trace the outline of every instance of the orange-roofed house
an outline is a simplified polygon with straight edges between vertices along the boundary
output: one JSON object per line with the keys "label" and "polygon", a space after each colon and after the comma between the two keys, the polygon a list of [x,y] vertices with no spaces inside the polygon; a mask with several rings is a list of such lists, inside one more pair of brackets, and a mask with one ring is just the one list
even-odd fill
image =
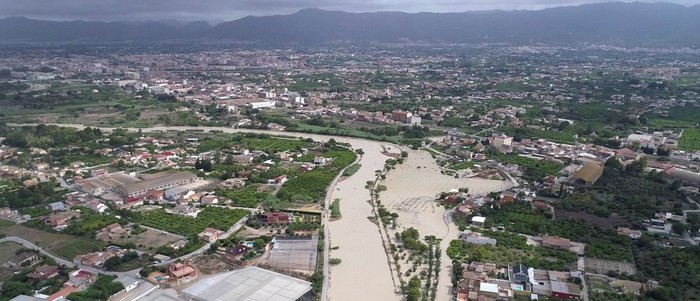
{"label": "orange-roofed house", "polygon": [[168,266],[167,273],[169,277],[169,281],[175,283],[175,285],[179,285],[187,283],[197,278],[197,273],[196,269],[187,263],[174,263]]}
{"label": "orange-roofed house", "polygon": [[220,236],[224,234],[224,232],[220,230],[212,228],[206,228],[204,231],[198,234],[198,238],[210,243],[212,243],[216,241]]}

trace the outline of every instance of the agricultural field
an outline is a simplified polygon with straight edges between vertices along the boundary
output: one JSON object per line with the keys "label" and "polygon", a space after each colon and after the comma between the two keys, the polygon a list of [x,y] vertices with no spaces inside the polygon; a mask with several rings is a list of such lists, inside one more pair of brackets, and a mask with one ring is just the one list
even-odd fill
{"label": "agricultural field", "polygon": [[258,190],[260,186],[251,186],[246,188],[238,189],[221,189],[216,191],[216,195],[230,199],[232,202],[231,206],[242,207],[246,207],[253,208],[255,207],[266,198],[269,194],[265,192],[261,192]]}
{"label": "agricultural field", "polygon": [[[0,265],[6,262],[11,259],[15,256],[16,251],[23,249],[21,245],[9,242],[5,243],[0,243]],[[3,282],[12,277],[13,273],[12,269],[0,266],[0,282]]]}
{"label": "agricultural field", "polygon": [[587,282],[591,290],[600,292],[613,291],[609,285],[607,279],[603,277],[595,276],[586,276]]}
{"label": "agricultural field", "polygon": [[296,149],[302,147],[307,147],[311,144],[305,140],[294,139],[290,138],[275,138],[264,135],[247,134],[249,135],[232,135],[218,136],[211,139],[203,139],[198,147],[198,151],[203,152],[213,150],[227,149],[237,145],[251,150],[260,150],[269,153],[273,153],[281,151],[287,151]]}
{"label": "agricultural field", "polygon": [[155,210],[145,213],[141,213],[135,216],[135,220],[141,224],[190,238],[196,236],[208,227],[215,228],[224,231],[226,231],[237,222],[250,213],[245,210],[220,207],[206,207],[198,214],[197,218],[193,218],[177,215],[167,214],[164,209]]}
{"label": "agricultural field", "polygon": [[533,179],[540,179],[551,174],[557,176],[563,167],[562,165],[556,163],[533,159],[513,154],[489,153],[487,156],[501,163],[510,163],[519,165],[526,168],[525,177]]}
{"label": "agricultural field", "polygon": [[105,243],[82,236],[75,236],[63,234],[51,233],[26,227],[9,222],[3,221],[0,224],[0,233],[9,236],[15,236],[20,237],[36,244],[51,253],[68,260],[72,260],[75,256],[97,250],[105,246]]}
{"label": "agricultural field", "polygon": [[325,196],[326,190],[336,175],[336,173],[331,170],[314,170],[309,172],[303,173],[287,181],[278,192],[277,197],[284,201],[301,202],[317,202],[322,200]]}
{"label": "agricultural field", "polygon": [[9,103],[0,103],[5,106],[3,110],[6,122],[66,123],[80,123],[95,126],[99,125],[146,126],[164,122],[161,117],[169,114],[168,107],[174,108],[175,103],[161,102],[151,97],[135,100],[134,96],[114,87],[94,86],[75,83],[68,84],[58,83],[51,83],[51,92],[39,97],[24,97],[20,100]]}
{"label": "agricultural field", "polygon": [[[278,192],[277,197],[284,201],[301,202],[317,202],[322,200],[325,196],[327,188],[340,171],[352,163],[355,159],[356,155],[353,151],[339,147],[335,147],[319,155],[333,159],[328,165],[305,173],[301,173],[287,181]],[[312,160],[314,155],[306,155],[297,159],[302,162]]]}
{"label": "agricultural field", "polygon": [[679,142],[679,148],[683,150],[689,151],[700,150],[700,129],[690,128],[686,128],[683,132],[683,134]]}
{"label": "agricultural field", "polygon": [[146,251],[152,251],[161,247],[177,241],[183,238],[181,236],[143,228],[144,231],[138,234],[134,235],[133,234],[123,238],[119,238],[118,240],[114,241],[114,243],[122,246],[125,246],[129,244],[133,244],[137,250]]}

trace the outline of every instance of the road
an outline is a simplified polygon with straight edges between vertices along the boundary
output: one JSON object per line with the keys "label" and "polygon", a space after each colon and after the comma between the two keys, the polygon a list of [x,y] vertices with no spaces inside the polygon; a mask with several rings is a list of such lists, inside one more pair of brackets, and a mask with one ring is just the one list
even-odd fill
{"label": "road", "polygon": [[[61,258],[22,238],[10,236],[0,239],[0,243],[5,242],[12,242],[20,244],[26,248],[39,251],[41,254],[51,258],[60,264],[72,268],[79,268],[91,272],[112,275],[119,277],[126,275],[137,276],[141,268],[123,272],[119,272],[107,271],[84,265],[78,265],[70,261]],[[211,243],[208,243],[199,249],[191,253],[156,264],[157,265],[166,265],[180,260],[184,260],[191,257],[202,254],[210,248]],[[248,216],[245,216],[225,232],[220,238],[221,239],[227,238],[239,230],[248,220]],[[157,229],[149,228],[158,231]]]}
{"label": "road", "polygon": [[[173,263],[177,261],[184,260],[195,256],[200,255],[207,251],[211,247],[211,243],[207,243],[199,249],[191,253],[175,258],[156,264],[158,266],[167,265]],[[232,234],[236,233],[248,220],[248,216],[245,216],[235,224],[218,239],[222,240],[228,238]],[[137,272],[141,269],[133,270]]]}
{"label": "road", "polygon": [[7,242],[11,242],[19,244],[28,249],[37,250],[43,255],[53,259],[58,263],[65,266],[70,267],[75,267],[76,265],[72,262],[65,260],[50,253],[44,250],[38,246],[24,239],[17,237],[10,236],[0,239],[0,243]]}
{"label": "road", "polygon": [[77,268],[85,270],[93,273],[100,274],[98,273],[113,275],[119,277],[130,274],[135,276],[135,275],[140,269],[130,271],[122,272],[116,272],[106,271],[87,266],[82,265],[78,265],[70,261],[61,258],[22,238],[10,236],[0,239],[0,243],[5,242],[11,242],[19,244],[26,248],[38,251],[41,254],[54,260],[59,264],[72,268]]}

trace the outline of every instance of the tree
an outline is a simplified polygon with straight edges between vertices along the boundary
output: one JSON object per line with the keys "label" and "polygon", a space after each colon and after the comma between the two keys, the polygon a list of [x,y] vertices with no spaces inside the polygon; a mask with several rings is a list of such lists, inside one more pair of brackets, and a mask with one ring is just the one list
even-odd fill
{"label": "tree", "polygon": [[655,151],[653,148],[649,147],[641,147],[642,152],[646,154],[653,155]]}
{"label": "tree", "polygon": [[327,147],[332,147],[336,146],[337,143],[335,139],[334,138],[330,138],[325,144],[324,146]]}
{"label": "tree", "polygon": [[204,170],[202,171],[208,172],[212,170],[212,164],[210,160],[206,160],[198,159],[195,163],[195,169],[200,170]]}
{"label": "tree", "polygon": [[682,236],[687,232],[687,225],[679,222],[673,222],[672,225],[672,231],[676,234]]}
{"label": "tree", "polygon": [[641,159],[633,161],[632,163],[628,164],[626,168],[625,169],[626,172],[634,174],[638,174],[644,171],[645,168],[647,164],[647,159],[646,157],[642,157]]}
{"label": "tree", "polygon": [[637,151],[639,150],[641,145],[639,141],[632,141],[632,142],[629,146],[629,148],[635,151]]}
{"label": "tree", "polygon": [[558,127],[557,127],[559,131],[563,131],[567,129],[570,125],[570,122],[566,121],[561,121],[563,122],[559,123]]}
{"label": "tree", "polygon": [[409,281],[409,282],[406,288],[406,293],[407,301],[416,301],[420,300],[420,291],[421,283],[420,279],[416,276],[413,276]]}
{"label": "tree", "polygon": [[611,168],[616,170],[621,171],[625,169],[624,165],[620,162],[620,160],[614,157],[610,157],[605,163],[604,166],[607,168]]}

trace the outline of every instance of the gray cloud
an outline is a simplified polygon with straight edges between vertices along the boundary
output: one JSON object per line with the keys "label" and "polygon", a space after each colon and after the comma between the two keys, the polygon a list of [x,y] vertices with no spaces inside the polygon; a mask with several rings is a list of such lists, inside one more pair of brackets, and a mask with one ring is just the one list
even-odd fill
{"label": "gray cloud", "polygon": [[[529,9],[539,9],[556,6],[575,5],[606,1],[602,0],[156,0],[0,0],[0,17],[15,16],[24,16],[33,18],[55,20],[103,20],[107,21],[118,20],[161,20],[170,19],[187,21],[192,20],[231,20],[250,15],[288,14],[304,8],[315,8],[361,12],[374,11],[441,12],[500,9],[506,10]],[[700,4],[700,0],[671,0],[671,2],[687,5]]]}

